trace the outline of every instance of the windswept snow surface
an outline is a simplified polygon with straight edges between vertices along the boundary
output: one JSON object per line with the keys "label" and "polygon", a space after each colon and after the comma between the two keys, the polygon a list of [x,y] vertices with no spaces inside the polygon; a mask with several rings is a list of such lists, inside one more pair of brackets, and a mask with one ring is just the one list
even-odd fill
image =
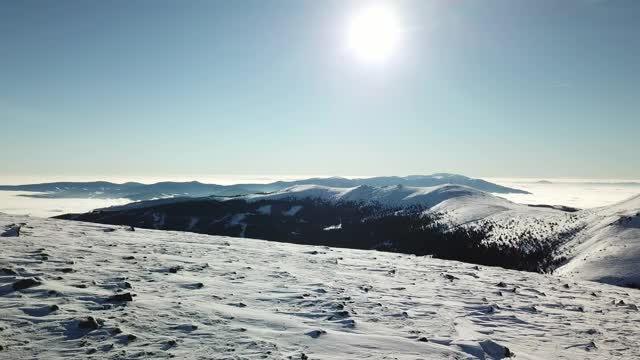
{"label": "windswept snow surface", "polygon": [[625,201],[609,206],[586,211],[582,215],[585,229],[570,242],[565,245],[565,253],[571,259],[568,263],[556,270],[560,274],[570,275],[575,278],[598,281],[627,286],[640,287],[640,195]]}
{"label": "windswept snow surface", "polygon": [[[108,358],[255,359],[496,359],[515,353],[517,359],[632,359],[640,357],[640,313],[635,305],[640,303],[638,291],[589,282],[568,282],[562,278],[399,254],[297,245],[187,233],[135,229],[60,220],[0,215],[2,226],[25,223],[18,237],[1,237],[0,316],[0,359]],[[36,286],[16,291],[11,285],[24,278],[36,280]],[[128,301],[116,301],[110,297],[119,294],[125,300],[132,294]]]}

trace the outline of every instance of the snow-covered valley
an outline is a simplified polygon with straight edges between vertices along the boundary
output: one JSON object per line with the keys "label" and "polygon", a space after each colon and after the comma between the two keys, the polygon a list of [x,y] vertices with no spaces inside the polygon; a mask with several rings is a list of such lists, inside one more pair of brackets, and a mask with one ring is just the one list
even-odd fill
{"label": "snow-covered valley", "polygon": [[498,359],[514,355],[520,359],[630,359],[639,357],[640,294],[636,290],[554,276],[522,272],[402,254],[299,245],[167,231],[148,230],[62,220],[0,215],[1,225],[25,223],[18,233],[6,232],[1,241],[0,312],[0,358],[90,358],[287,359]]}

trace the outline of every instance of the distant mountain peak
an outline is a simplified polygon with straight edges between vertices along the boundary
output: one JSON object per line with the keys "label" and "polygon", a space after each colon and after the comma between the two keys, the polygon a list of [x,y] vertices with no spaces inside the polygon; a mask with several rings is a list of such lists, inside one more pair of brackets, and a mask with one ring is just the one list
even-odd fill
{"label": "distant mountain peak", "polygon": [[290,181],[280,181],[267,184],[243,184],[227,185],[205,184],[198,181],[182,182],[167,181],[150,184],[144,184],[133,182],[118,184],[104,181],[82,182],[62,182],[6,186],[0,186],[0,190],[24,191],[38,193],[24,196],[43,198],[126,198],[134,201],[183,196],[187,195],[191,197],[216,196],[235,196],[256,193],[268,193],[277,191],[297,185],[318,185],[337,188],[353,188],[364,185],[375,187],[396,186],[403,187],[430,187],[448,184],[468,186],[483,191],[493,193],[527,193],[526,191],[506,187],[479,179],[474,179],[461,175],[445,173],[437,173],[432,175],[388,176],[350,179],[338,176],[322,178],[313,178]]}

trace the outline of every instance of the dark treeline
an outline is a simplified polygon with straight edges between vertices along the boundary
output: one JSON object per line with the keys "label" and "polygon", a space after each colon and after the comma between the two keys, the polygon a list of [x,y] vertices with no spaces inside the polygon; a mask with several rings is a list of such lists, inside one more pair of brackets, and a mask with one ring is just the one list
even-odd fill
{"label": "dark treeline", "polygon": [[127,209],[116,211],[97,211],[76,215],[64,215],[59,218],[155,229],[189,231],[214,235],[237,236],[282,242],[360,249],[371,249],[420,255],[430,255],[440,258],[528,271],[544,272],[552,269],[555,264],[553,254],[558,243],[530,238],[523,239],[516,244],[502,244],[486,241],[494,224],[486,224],[473,227],[452,227],[443,222],[441,214],[430,213],[419,207],[392,209],[380,206],[351,203],[334,203],[320,200],[302,199],[276,200],[249,202],[242,200],[219,201],[208,199],[165,204],[137,209]]}

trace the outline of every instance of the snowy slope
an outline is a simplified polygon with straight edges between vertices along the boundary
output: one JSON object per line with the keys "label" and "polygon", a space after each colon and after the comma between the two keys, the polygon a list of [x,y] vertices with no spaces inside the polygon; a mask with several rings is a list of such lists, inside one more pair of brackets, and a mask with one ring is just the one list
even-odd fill
{"label": "snowy slope", "polygon": [[458,198],[473,199],[472,203],[489,203],[505,206],[517,206],[509,201],[501,198],[467,186],[446,184],[432,187],[411,187],[402,185],[379,187],[365,185],[349,188],[340,188],[315,185],[297,185],[269,194],[254,194],[241,197],[249,201],[268,200],[299,199],[315,198],[335,202],[351,202],[377,204],[392,207],[407,207],[416,205],[430,208],[450,199]]}
{"label": "snowy slope", "polygon": [[[555,255],[558,260],[544,270],[550,270],[558,263],[562,266],[557,270],[558,274],[626,286],[638,286],[640,282],[640,223],[640,196],[606,207],[576,211],[564,211],[551,207],[537,207],[514,203],[500,197],[468,187],[459,185],[444,185],[429,187],[390,186],[384,187],[361,186],[349,188],[342,188],[313,185],[298,185],[268,194],[255,194],[229,198],[215,198],[215,201],[234,200],[245,200],[251,202],[265,202],[265,206],[271,206],[266,202],[308,199],[321,199],[333,204],[355,203],[380,205],[391,208],[402,208],[417,206],[442,215],[444,221],[454,227],[462,226],[483,228],[488,233],[487,242],[519,247],[527,251],[535,249],[537,244],[547,244],[558,250]],[[163,205],[178,203],[190,204],[188,197],[144,202],[104,209],[111,212],[151,207],[160,222],[153,227],[161,229],[165,221]],[[240,225],[243,232],[225,235],[244,236],[247,224],[243,213],[231,213],[228,218],[237,219],[228,226]],[[294,203],[287,215],[295,216],[302,207]],[[318,221],[318,218],[310,218],[303,221]],[[338,222],[325,226],[338,226]],[[193,230],[193,225],[183,230]],[[565,265],[563,258],[570,259]],[[231,216],[243,215],[240,219]],[[134,226],[142,222],[131,222]],[[183,229],[178,226],[169,229]],[[254,232],[254,237],[262,237]],[[187,205],[184,211],[189,212]]]}
{"label": "snowy slope", "polygon": [[513,244],[528,238],[536,239],[541,242],[565,242],[557,254],[571,260],[555,271],[559,274],[567,275],[575,278],[636,287],[640,286],[640,195],[610,206],[573,212],[562,211],[551,207],[535,207],[514,203],[502,198],[468,187],[457,185],[447,185],[425,188],[398,186],[377,188],[367,186],[345,189],[308,185],[289,188],[273,194],[248,196],[249,199],[319,198],[331,201],[351,201],[401,207],[416,205],[425,206],[430,211],[444,214],[449,222],[457,226],[480,226],[493,225],[489,240]]}
{"label": "snowy slope", "polygon": [[554,240],[560,235],[579,228],[578,215],[550,207],[534,207],[522,204],[518,204],[497,196],[465,186],[449,184],[431,187],[418,187],[396,186],[381,187],[361,186],[353,188],[334,188],[315,185],[300,185],[269,194],[248,195],[240,198],[249,201],[299,199],[321,199],[335,203],[344,202],[353,202],[367,204],[376,204],[388,207],[406,208],[412,206],[421,206],[431,212],[443,214],[445,220],[454,226],[480,226],[490,223],[495,225],[491,235],[492,239],[510,243],[516,243],[525,233],[542,241]]}
{"label": "snowy slope", "polygon": [[[640,303],[639,292],[590,282],[568,282],[561,278],[400,254],[306,246],[176,232],[145,230],[127,231],[121,227],[58,220],[0,215],[0,225],[24,223],[18,236],[1,236],[0,310],[0,358],[104,358],[257,359],[497,359],[512,353],[519,359],[630,359],[640,357],[640,313],[635,305]],[[14,292],[12,284],[21,278],[35,278],[41,285]],[[131,303],[112,300],[112,295],[132,293]]]}
{"label": "snowy slope", "polygon": [[382,206],[403,208],[413,206],[421,206],[429,209],[447,200],[458,199],[457,206],[442,207],[442,211],[465,206],[469,212],[474,212],[480,207],[490,207],[497,210],[504,209],[529,209],[527,205],[516,204],[502,198],[467,186],[447,184],[430,187],[412,187],[400,185],[394,186],[376,187],[365,185],[350,188],[332,187],[317,185],[296,185],[271,193],[249,194],[245,196],[196,198],[180,197],[145,201],[99,209],[103,211],[117,211],[146,208],[177,203],[184,203],[195,200],[210,199],[217,201],[234,200],[244,200],[252,202],[261,201],[300,199],[319,199],[334,203],[347,202],[382,205]]}
{"label": "snowy slope", "polygon": [[566,257],[570,257],[570,261],[556,271],[560,274],[568,275],[577,278],[630,286],[640,287],[640,195],[627,200],[610,206],[585,211],[581,214],[586,228],[564,247]]}

